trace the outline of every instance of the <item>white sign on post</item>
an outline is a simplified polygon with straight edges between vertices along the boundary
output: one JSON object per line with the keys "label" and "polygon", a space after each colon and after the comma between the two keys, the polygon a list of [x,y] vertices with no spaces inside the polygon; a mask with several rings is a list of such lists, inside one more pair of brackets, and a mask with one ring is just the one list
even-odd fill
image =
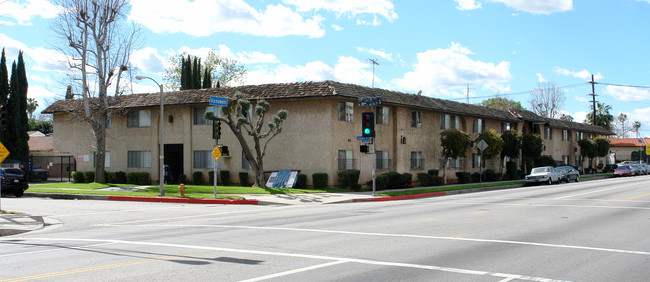
{"label": "white sign on post", "polygon": [[480,141],[477,145],[477,147],[481,152],[485,150],[489,145],[484,140],[480,140]]}

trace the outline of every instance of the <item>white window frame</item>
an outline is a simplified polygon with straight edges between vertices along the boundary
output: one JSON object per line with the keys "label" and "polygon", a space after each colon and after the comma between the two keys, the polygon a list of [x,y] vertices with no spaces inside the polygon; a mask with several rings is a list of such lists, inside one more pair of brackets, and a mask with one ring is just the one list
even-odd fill
{"label": "white window frame", "polygon": [[476,118],[474,119],[473,128],[473,132],[476,133],[481,133],[485,131],[485,120],[481,118]]}
{"label": "white window frame", "polygon": [[411,111],[411,127],[416,128],[421,128],[422,126],[422,112],[420,111],[415,110]]}
{"label": "white window frame", "polygon": [[458,116],[447,114],[441,114],[441,124],[440,129],[443,130],[447,130],[451,129],[460,130],[460,119]]}
{"label": "white window frame", "polygon": [[152,159],[151,156],[151,151],[127,151],[127,167],[130,168],[151,168]]}
{"label": "white window frame", "polygon": [[423,153],[420,151],[411,151],[411,167],[409,167],[413,170],[423,170],[424,168],[424,162]]}
{"label": "white window frame", "polygon": [[337,164],[338,162],[337,169],[340,171],[352,169],[354,169],[354,152],[351,150],[338,150],[338,159]]}
{"label": "white window frame", "polygon": [[389,170],[390,168],[390,164],[389,151],[385,150],[377,150],[376,153],[376,169],[381,170]]}
{"label": "white window frame", "polygon": [[377,106],[376,112],[376,116],[375,121],[376,119],[376,124],[387,125],[389,125],[389,108],[384,106]]}
{"label": "white window frame", "polygon": [[208,150],[197,150],[193,151],[193,168],[198,169],[213,169],[215,164],[214,159],[212,155],[212,151]]}
{"label": "white window frame", "polygon": [[133,110],[135,111],[131,111],[127,112],[127,128],[147,127],[151,127],[151,110]]}
{"label": "white window frame", "polygon": [[220,113],[219,109],[215,106],[206,106],[202,107],[194,107],[193,110],[193,125],[212,125],[213,121],[211,120],[205,119],[205,113],[210,111],[214,112],[216,117],[220,117]]}
{"label": "white window frame", "polygon": [[338,104],[338,119],[339,121],[348,122],[354,122],[354,103],[350,102],[339,101]]}

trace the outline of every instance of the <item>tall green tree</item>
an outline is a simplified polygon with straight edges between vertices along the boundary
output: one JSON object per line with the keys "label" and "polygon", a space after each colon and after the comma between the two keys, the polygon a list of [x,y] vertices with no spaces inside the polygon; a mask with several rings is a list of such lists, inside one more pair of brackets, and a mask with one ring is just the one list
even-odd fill
{"label": "tall green tree", "polygon": [[543,141],[539,135],[535,134],[532,134],[524,134],[522,138],[522,154],[524,166],[524,170],[527,174],[531,168],[529,164],[533,162],[536,159],[540,157],[543,150]]}
{"label": "tall green tree", "polygon": [[597,157],[601,158],[605,157],[609,154],[610,146],[610,142],[607,138],[603,137],[595,137],[593,141],[594,143]]}
{"label": "tall green tree", "polygon": [[212,81],[210,73],[211,75],[211,70],[207,68],[205,68],[203,79],[202,88],[204,89],[208,88],[212,88]]}
{"label": "tall green tree", "polygon": [[[9,78],[7,69],[6,65],[6,61],[5,48],[2,49],[2,54],[0,58],[0,104],[7,106],[6,104],[10,90],[9,85]],[[8,144],[7,139],[5,136],[5,130],[0,128],[0,141],[4,144]]]}
{"label": "tall green tree", "polygon": [[614,116],[610,114],[610,110],[612,109],[612,105],[606,105],[603,103],[597,103],[596,112],[596,122],[594,122],[593,112],[588,113],[585,120],[587,123],[594,124],[603,128],[611,130],[614,119]]}
{"label": "tall green tree", "polygon": [[466,156],[467,152],[471,145],[471,140],[468,134],[462,131],[458,130],[446,130],[442,131],[440,136],[441,140],[442,153],[445,159],[443,170],[443,180],[446,184],[447,180],[446,175],[447,169],[450,159],[462,158]]}
{"label": "tall green tree", "polygon": [[7,101],[8,107],[8,125],[4,135],[7,137],[8,144],[5,144],[10,153],[9,158],[25,162],[29,160],[29,152],[28,141],[29,137],[27,131],[28,127],[27,106],[27,97],[28,85],[22,51],[20,50],[17,63],[12,64],[12,72],[10,82],[10,94]]}
{"label": "tall green tree", "polygon": [[507,130],[501,134],[501,138],[503,141],[503,149],[501,150],[500,173],[504,172],[503,171],[503,165],[507,156],[512,159],[518,158],[520,156],[522,137],[517,131],[511,130]]}
{"label": "tall green tree", "polygon": [[505,110],[511,109],[511,108],[523,110],[524,109],[521,104],[521,103],[516,101],[510,100],[506,98],[500,97],[495,97],[483,101],[479,104],[485,107],[496,109]]}
{"label": "tall green tree", "polygon": [[[480,133],[474,141],[476,145],[482,140],[486,142],[488,146],[483,152],[483,158],[487,160],[492,159],[500,155],[500,154],[503,149],[504,144],[503,140],[497,132],[493,129],[489,129]],[[481,153],[478,147],[476,153]]]}
{"label": "tall green tree", "polygon": [[584,159],[586,156],[589,162],[589,168],[592,168],[592,160],[597,156],[598,152],[596,148],[596,146],[593,140],[591,139],[582,139],[578,141],[578,144],[580,148],[580,153],[582,157],[583,155],[583,168],[585,168],[584,163],[585,159]]}
{"label": "tall green tree", "polygon": [[[281,109],[271,119],[271,120],[264,129],[264,119],[272,106],[264,100],[258,100],[254,109],[255,116],[249,115],[249,110],[252,106],[250,101],[246,100],[241,92],[236,92],[233,98],[228,98],[227,107],[221,107],[221,117],[217,117],[214,112],[206,112],[205,118],[217,122],[224,122],[231,130],[239,142],[246,158],[255,174],[255,186],[260,187],[266,187],[266,182],[264,178],[264,164],[263,160],[269,143],[272,139],[282,132],[282,125],[288,115],[288,111]],[[253,140],[252,149],[249,140]]]}
{"label": "tall green tree", "polygon": [[[218,84],[222,86],[229,86],[242,83],[245,77],[246,71],[245,67],[240,63],[235,60],[220,56],[216,50],[212,49],[206,55],[201,58],[203,62],[200,73],[204,75],[205,69],[210,69],[211,85],[210,89]],[[189,56],[185,51],[183,53],[169,57],[168,62],[169,67],[165,70],[164,79],[167,87],[173,90],[186,89],[191,88],[184,88],[184,75],[192,72],[191,61],[189,63],[185,58]],[[189,71],[185,70],[183,63],[190,64]]]}

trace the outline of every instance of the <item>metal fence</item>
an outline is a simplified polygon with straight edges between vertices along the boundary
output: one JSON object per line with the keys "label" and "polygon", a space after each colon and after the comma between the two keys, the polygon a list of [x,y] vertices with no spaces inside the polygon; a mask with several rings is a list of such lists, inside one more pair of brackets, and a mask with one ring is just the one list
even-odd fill
{"label": "metal fence", "polygon": [[49,172],[49,176],[48,181],[59,182],[71,182],[72,180],[71,173],[76,170],[76,160],[74,156],[68,155],[50,155],[46,156],[38,155],[30,155],[30,162],[39,166],[43,169],[47,169]]}

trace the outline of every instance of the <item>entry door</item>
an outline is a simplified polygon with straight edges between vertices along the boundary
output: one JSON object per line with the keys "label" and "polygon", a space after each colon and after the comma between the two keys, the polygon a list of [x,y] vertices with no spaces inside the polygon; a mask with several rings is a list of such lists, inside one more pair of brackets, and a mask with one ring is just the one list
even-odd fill
{"label": "entry door", "polygon": [[168,183],[178,184],[179,175],[183,173],[184,169],[183,164],[183,144],[164,144],[164,162],[169,166],[170,170],[170,179],[168,179]]}

